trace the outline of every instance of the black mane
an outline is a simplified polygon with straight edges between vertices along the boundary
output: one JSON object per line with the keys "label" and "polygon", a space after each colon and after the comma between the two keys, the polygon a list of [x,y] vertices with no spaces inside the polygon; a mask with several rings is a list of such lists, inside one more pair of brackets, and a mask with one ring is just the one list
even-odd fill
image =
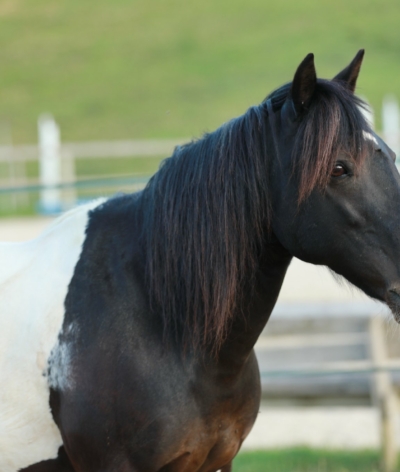
{"label": "black mane", "polygon": [[[146,250],[146,270],[152,306],[161,311],[165,329],[170,330],[183,342],[185,347],[199,348],[209,345],[216,353],[227,336],[232,318],[240,311],[244,293],[252,288],[271,215],[269,189],[269,165],[275,154],[265,101],[258,106],[251,107],[245,114],[232,120],[198,140],[177,148],[152,178],[143,192],[144,237]],[[356,161],[361,161],[366,149],[361,131],[370,129],[360,111],[361,101],[339,83],[319,80],[313,101],[299,128],[293,154],[294,169],[299,175],[299,202],[307,197],[313,188],[325,186],[339,151],[343,150],[353,156]],[[280,109],[290,91],[290,83],[270,94],[274,110]]]}

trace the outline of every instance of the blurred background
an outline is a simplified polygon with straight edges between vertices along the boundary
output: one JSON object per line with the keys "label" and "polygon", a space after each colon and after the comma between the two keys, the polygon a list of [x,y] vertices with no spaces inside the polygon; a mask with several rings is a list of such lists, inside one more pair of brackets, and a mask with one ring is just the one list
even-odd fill
{"label": "blurred background", "polygon": [[[259,102],[274,89],[291,80],[298,65],[308,52],[314,52],[319,77],[331,78],[349,63],[361,47],[367,51],[356,91],[372,106],[369,117],[376,129],[399,154],[400,127],[397,100],[400,96],[400,5],[397,0],[316,1],[222,0],[191,2],[168,0],[0,0],[0,240],[19,241],[35,237],[56,214],[91,198],[120,191],[129,192],[141,188],[177,144],[210,131]],[[263,402],[258,420],[235,463],[234,472],[285,471],[328,472],[394,470],[400,438],[398,398],[400,383],[400,332],[384,308],[345,285],[338,285],[327,271],[295,260],[291,265],[277,307],[257,347],[263,386]]]}

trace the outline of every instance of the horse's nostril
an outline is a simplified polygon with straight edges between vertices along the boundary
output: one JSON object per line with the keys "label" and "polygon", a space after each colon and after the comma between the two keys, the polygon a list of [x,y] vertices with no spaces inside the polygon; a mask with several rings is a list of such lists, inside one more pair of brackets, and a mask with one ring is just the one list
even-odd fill
{"label": "horse's nostril", "polygon": [[396,297],[400,297],[400,290],[396,288],[391,288],[393,289],[389,289],[389,291],[388,291],[390,295],[391,296]]}

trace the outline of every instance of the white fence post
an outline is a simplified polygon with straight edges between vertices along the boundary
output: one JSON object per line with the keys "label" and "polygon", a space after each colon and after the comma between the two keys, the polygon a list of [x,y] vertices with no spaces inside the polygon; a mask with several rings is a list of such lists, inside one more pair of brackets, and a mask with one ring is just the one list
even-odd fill
{"label": "white fence post", "polygon": [[383,137],[386,142],[391,149],[399,156],[400,150],[400,141],[399,137],[400,129],[400,113],[398,103],[394,95],[390,95],[385,96],[383,101],[382,116],[382,125]]}
{"label": "white fence post", "polygon": [[60,131],[58,126],[54,119],[51,115],[48,114],[39,116],[38,124],[39,144],[39,172],[40,182],[44,187],[40,193],[40,210],[45,213],[56,213],[61,211],[60,189],[56,187],[61,183],[61,169],[60,136]]}

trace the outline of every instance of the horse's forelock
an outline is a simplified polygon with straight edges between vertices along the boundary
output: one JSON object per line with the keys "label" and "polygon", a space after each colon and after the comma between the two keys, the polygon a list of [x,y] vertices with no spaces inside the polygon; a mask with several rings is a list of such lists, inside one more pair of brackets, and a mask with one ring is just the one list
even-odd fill
{"label": "horse's forelock", "polygon": [[326,187],[329,181],[331,172],[340,153],[345,154],[355,162],[357,168],[363,161],[371,145],[370,141],[365,139],[365,132],[370,134],[371,130],[362,112],[366,107],[365,103],[340,84],[330,81],[319,80],[312,104],[299,128],[293,149],[294,170],[299,176],[299,203],[305,200],[315,188],[322,190]]}

